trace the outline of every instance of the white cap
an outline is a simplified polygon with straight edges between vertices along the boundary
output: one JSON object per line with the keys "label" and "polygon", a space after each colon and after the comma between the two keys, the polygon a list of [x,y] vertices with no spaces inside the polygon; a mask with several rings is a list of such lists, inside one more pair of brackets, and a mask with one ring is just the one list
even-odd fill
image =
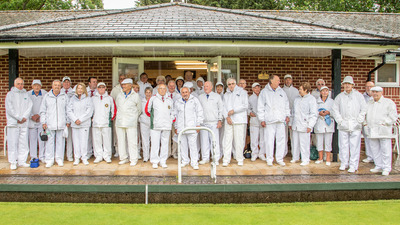
{"label": "white cap", "polygon": [[346,76],[343,81],[342,84],[347,83],[354,85],[353,78],[352,76]]}
{"label": "white cap", "polygon": [[133,84],[133,80],[131,78],[127,78],[125,79],[120,83],[123,84]]}
{"label": "white cap", "polygon": [[221,82],[217,82],[215,86],[222,85],[220,86],[224,87],[224,84]]}
{"label": "white cap", "polygon": [[193,83],[191,82],[187,82],[185,83],[184,83],[183,87],[192,88],[193,88]]}
{"label": "white cap", "polygon": [[252,89],[253,88],[257,86],[262,86],[260,84],[256,82],[257,83],[253,83],[252,85]]}
{"label": "white cap", "polygon": [[97,84],[97,87],[101,86],[105,86],[106,88],[106,84],[103,82],[101,82]]}
{"label": "white cap", "polygon": [[62,82],[66,81],[64,80],[69,80],[71,83],[71,81],[70,77],[66,76],[62,79]]}
{"label": "white cap", "polygon": [[196,82],[200,81],[203,82],[203,85],[205,81],[204,80],[202,77],[199,77],[196,81]]}
{"label": "white cap", "polygon": [[292,79],[292,76],[290,74],[286,74],[284,77],[284,79],[288,78]]}
{"label": "white cap", "polygon": [[330,89],[326,86],[322,86],[324,87],[321,87],[320,91],[324,90],[325,89],[329,90]]}
{"label": "white cap", "polygon": [[184,78],[182,76],[178,76],[175,80],[175,83],[177,80],[181,80],[184,81]]}
{"label": "white cap", "polygon": [[42,84],[40,80],[33,80],[32,85],[37,84],[41,85],[42,87]]}
{"label": "white cap", "polygon": [[383,88],[378,86],[374,86],[376,87],[372,87],[370,90],[372,91],[383,92]]}

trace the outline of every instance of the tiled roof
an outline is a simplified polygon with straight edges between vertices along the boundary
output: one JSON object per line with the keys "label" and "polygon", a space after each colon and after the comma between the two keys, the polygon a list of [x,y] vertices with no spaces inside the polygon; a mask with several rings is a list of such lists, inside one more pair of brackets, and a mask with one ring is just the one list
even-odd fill
{"label": "tiled roof", "polygon": [[[130,39],[201,39],[264,40],[332,42],[377,43],[400,42],[400,33],[394,29],[390,34],[386,18],[399,18],[399,14],[385,14],[378,25],[369,25],[377,29],[369,29],[368,25],[351,27],[352,23],[341,23],[339,17],[347,21],[364,14],[349,14],[345,13],[335,16],[336,20],[322,19],[324,13],[302,13],[290,11],[264,11],[234,10],[179,3],[170,3],[130,9],[120,10],[67,11],[50,11],[44,12],[34,11],[0,12],[0,21],[5,21],[0,28],[0,40],[6,41],[11,40],[92,39],[106,38],[113,39],[125,38]],[[398,20],[393,20],[393,24],[399,24]],[[371,14],[372,17],[380,14]],[[350,19],[345,18],[350,15]]]}

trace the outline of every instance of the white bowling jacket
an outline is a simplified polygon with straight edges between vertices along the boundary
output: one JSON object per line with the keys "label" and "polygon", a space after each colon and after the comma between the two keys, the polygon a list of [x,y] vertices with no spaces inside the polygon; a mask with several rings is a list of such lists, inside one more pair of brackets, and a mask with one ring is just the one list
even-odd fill
{"label": "white bowling jacket", "polygon": [[318,112],[316,100],[311,94],[306,94],[305,96],[301,97],[301,96],[296,98],[294,102],[293,112],[291,120],[289,124],[292,126],[292,130],[300,132],[307,132],[307,128],[313,129],[314,125],[316,124]]}
{"label": "white bowling jacket", "polygon": [[289,101],[289,107],[291,111],[293,110],[293,106],[294,102],[295,99],[300,96],[299,93],[298,89],[296,88],[292,85],[289,87],[288,88],[285,84],[282,89],[284,90],[286,94]]}
{"label": "white bowling jacket", "polygon": [[149,128],[150,126],[150,117],[145,113],[145,109],[148,101],[144,98],[142,98],[141,103],[142,108],[142,112],[140,116],[139,117],[139,122],[144,124],[148,126]]}
{"label": "white bowling jacket", "polygon": [[151,97],[147,103],[145,108],[145,112],[148,117],[150,117],[152,108],[154,112],[153,117],[153,130],[171,130],[172,126],[172,123],[175,117],[173,107],[174,107],[174,103],[172,99],[166,95],[162,97],[158,92],[156,95]]}
{"label": "white bowling jacket", "polygon": [[258,99],[257,109],[258,113],[258,118],[260,122],[264,121],[268,124],[277,123],[284,123],[286,118],[286,117],[290,117],[290,112],[289,101],[283,89],[279,87],[274,91],[271,87],[269,83],[261,92]]}
{"label": "white bowling jacket", "polygon": [[392,126],[396,121],[398,117],[396,105],[391,99],[386,98],[382,96],[376,103],[372,98],[367,104],[367,108],[366,119],[364,122],[365,128],[365,132],[368,138],[393,138],[392,131]]}
{"label": "white bowling jacket", "polygon": [[110,94],[111,97],[116,101],[118,95],[123,92],[122,89],[121,85],[119,84],[118,84],[114,86]]}
{"label": "white bowling jacket", "polygon": [[323,108],[328,111],[330,112],[331,124],[328,126],[325,121],[325,117],[320,116],[318,110],[318,118],[316,123],[314,127],[314,133],[333,133],[334,131],[334,120],[332,116],[332,109],[334,102],[334,100],[330,98],[329,99],[329,95],[325,102],[320,98],[317,101],[317,109]]}
{"label": "white bowling jacket", "polygon": [[128,128],[137,127],[138,119],[139,115],[142,113],[142,109],[141,102],[139,95],[132,88],[130,92],[126,96],[124,92],[120,92],[117,97],[115,103],[116,101],[117,110],[116,123],[116,127]]}
{"label": "white bowling jacket", "polygon": [[203,112],[204,118],[203,124],[211,124],[218,123],[218,121],[222,121],[223,117],[223,110],[224,106],[221,98],[219,94],[215,94],[217,93],[210,91],[208,99],[206,93],[201,94],[198,98],[203,108]]}
{"label": "white bowling jacket", "polygon": [[117,109],[115,105],[115,103],[112,97],[108,95],[107,90],[102,96],[98,93],[93,97],[91,98],[93,103],[94,109],[94,111],[92,121],[92,127],[101,128],[108,127],[112,127],[112,120],[114,120],[117,113]]}
{"label": "white bowling jacket", "polygon": [[[7,93],[5,101],[6,110],[7,126],[12,127],[28,127],[29,122],[32,108],[33,104],[32,101],[28,95],[28,92],[24,89],[20,90],[15,87],[12,87],[10,92]],[[22,124],[18,124],[18,121],[21,121],[24,117],[27,121],[26,122]]]}
{"label": "white bowling jacket", "polygon": [[226,118],[228,117],[228,113],[230,110],[234,110],[234,114],[229,117],[232,119],[233,124],[247,124],[248,99],[248,95],[246,91],[242,88],[236,85],[232,93],[228,87],[226,94],[225,92],[224,97],[224,101],[223,99],[224,107],[223,115],[225,119]]}
{"label": "white bowling jacket", "polygon": [[[69,118],[71,122],[71,127],[74,128],[86,128],[91,127],[91,118],[93,114],[93,107],[94,109],[93,103],[90,97],[83,94],[81,95],[81,99],[78,98],[77,94],[75,94],[70,100],[67,110],[67,113]],[[82,124],[78,125],[75,122],[76,120],[80,120]]]}
{"label": "white bowling jacket", "polygon": [[61,88],[61,92],[65,94],[70,98],[76,93],[74,91],[71,87],[67,90],[63,88]]}
{"label": "white bowling jacket", "polygon": [[[201,105],[201,104],[197,98],[191,95],[190,95],[189,99],[185,102],[182,98],[176,101],[174,107],[175,114],[176,118],[176,121],[174,125],[177,130],[178,133],[185,129],[183,128],[200,126],[203,122],[204,119],[203,114],[203,109]],[[185,133],[196,133],[196,131],[189,131]]]}
{"label": "white bowling jacket", "polygon": [[47,124],[48,129],[53,130],[61,130],[65,128],[67,123],[71,122],[70,121],[67,115],[67,110],[69,101],[69,97],[65,94],[61,92],[56,96],[54,95],[53,90],[50,90],[43,99],[40,109],[40,114],[41,120],[40,118],[42,124]]}
{"label": "white bowling jacket", "polygon": [[40,127],[43,125],[39,122],[36,122],[30,119],[32,117],[32,116],[37,114],[40,115],[40,108],[42,101],[44,97],[47,93],[48,92],[42,89],[39,92],[38,96],[36,96],[33,90],[29,91],[28,94],[33,104],[31,112],[29,118],[30,120],[29,121],[28,127],[31,128],[35,128]]}
{"label": "white bowling jacket", "polygon": [[249,105],[248,110],[248,114],[249,116],[252,111],[256,116],[257,117],[250,117],[250,126],[254,126],[258,127],[260,126],[260,122],[257,116],[258,112],[257,110],[258,100],[259,95],[258,97],[257,95],[253,93],[249,98],[248,101]]}
{"label": "white bowling jacket", "polygon": [[365,100],[362,94],[357,91],[358,90],[353,89],[350,93],[344,92],[341,93],[335,98],[334,103],[332,110],[332,115],[335,119],[338,124],[338,129],[340,130],[349,132],[361,130],[362,126],[361,126],[364,121],[366,112],[366,105]]}
{"label": "white bowling jacket", "polygon": [[139,95],[141,99],[144,98],[145,98],[145,91],[146,87],[152,87],[150,83],[146,82],[147,83],[143,83],[143,82],[139,80],[137,83],[138,84],[140,88],[139,91]]}

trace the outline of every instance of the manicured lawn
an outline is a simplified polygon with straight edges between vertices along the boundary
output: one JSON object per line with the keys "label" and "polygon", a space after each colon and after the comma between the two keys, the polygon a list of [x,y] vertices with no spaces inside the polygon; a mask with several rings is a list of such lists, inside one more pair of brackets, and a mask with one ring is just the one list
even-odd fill
{"label": "manicured lawn", "polygon": [[391,200],[389,201],[373,201],[339,202],[302,203],[266,204],[231,204],[219,205],[203,204],[165,205],[109,204],[85,204],[63,203],[0,203],[0,224],[54,224],[106,224],[110,225],[119,224],[210,224],[239,224],[243,225],[252,224],[349,224],[400,224],[400,200]]}

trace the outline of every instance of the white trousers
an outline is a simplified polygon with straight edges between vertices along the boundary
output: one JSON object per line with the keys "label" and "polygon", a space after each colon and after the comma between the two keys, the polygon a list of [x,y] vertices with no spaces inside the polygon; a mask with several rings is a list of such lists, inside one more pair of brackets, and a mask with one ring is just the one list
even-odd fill
{"label": "white trousers", "polygon": [[148,161],[150,157],[150,127],[147,125],[143,123],[140,123],[140,127],[141,139],[143,154],[143,159],[144,161]]}
{"label": "white trousers", "polygon": [[317,133],[315,134],[317,142],[317,146],[316,146],[318,151],[322,151],[331,152],[332,150],[332,141],[333,133],[331,132],[329,133]]}
{"label": "white trousers", "polygon": [[89,129],[89,132],[87,144],[87,158],[91,157],[93,154],[93,141],[92,137],[93,137],[92,131],[93,130]]}
{"label": "white trousers", "polygon": [[260,144],[260,140],[261,130],[259,126],[250,126],[250,145],[252,153],[252,157],[258,156],[260,151],[259,146]]}
{"label": "white trousers", "polygon": [[310,160],[310,133],[304,132],[293,131],[293,139],[292,158],[294,160],[299,160],[300,158],[300,153],[302,162],[309,162]]}
{"label": "white trousers", "polygon": [[245,140],[243,137],[246,128],[246,124],[236,124],[230,125],[226,122],[225,121],[224,137],[223,141],[224,151],[224,155],[223,162],[226,163],[230,163],[231,159],[232,147],[232,142],[233,144],[235,149],[235,153],[236,159],[238,162],[243,162],[244,158],[243,153],[244,146],[245,144]]}
{"label": "white trousers", "polygon": [[[40,138],[40,133],[44,130],[40,127],[35,127],[37,128],[29,128],[29,141],[30,157],[42,160],[44,160],[45,156],[44,157],[45,146],[45,142],[43,142]],[[38,155],[38,145],[39,147],[39,158]]]}
{"label": "white trousers", "polygon": [[48,136],[48,141],[46,142],[45,151],[45,159],[46,163],[54,163],[54,161],[64,161],[65,144],[65,140],[63,136],[63,134],[64,130],[49,130],[45,130],[51,133]]}
{"label": "white trousers", "polygon": [[[212,141],[213,139],[211,133],[205,130],[201,130],[200,132],[201,146],[201,152],[202,160],[210,161],[210,154],[213,155],[213,152],[211,151],[212,145]],[[217,123],[212,123],[214,124],[204,124],[204,127],[206,127],[212,130],[214,134],[216,144],[215,149],[216,155],[216,159],[219,160],[220,158],[220,152],[219,133],[219,129],[217,129]]]}
{"label": "white trousers", "polygon": [[74,156],[75,160],[79,159],[86,160],[88,159],[88,144],[89,130],[92,128],[72,128],[73,141],[74,147]]}
{"label": "white trousers", "polygon": [[111,127],[104,127],[100,128],[94,127],[93,129],[92,127],[93,138],[93,142],[94,154],[96,158],[103,159],[107,159],[111,160],[112,150],[112,136],[111,138],[112,131]]}
{"label": "white trousers", "polygon": [[[117,134],[118,146],[118,151],[120,159],[121,160],[123,160],[128,159],[128,153],[129,151],[129,160],[132,162],[137,162],[138,158],[138,156],[137,127],[131,127],[127,128],[117,127],[116,130]],[[127,150],[126,146],[126,142],[128,146],[128,150]]]}
{"label": "white trousers", "polygon": [[360,155],[361,133],[361,131],[357,131],[349,132],[339,130],[339,158],[342,164],[343,165],[348,166],[353,169],[358,170],[359,159]]}
{"label": "white trousers", "polygon": [[392,164],[392,143],[391,139],[385,138],[381,138],[383,139],[369,139],[371,150],[371,156],[373,157],[376,168],[382,169],[385,171],[390,172],[392,168],[391,166]]}
{"label": "white trousers", "polygon": [[266,156],[266,161],[270,163],[272,163],[274,159],[274,146],[276,141],[276,148],[275,157],[277,162],[283,162],[284,155],[285,151],[285,124],[283,123],[274,123],[272,124],[267,124],[265,128],[264,137],[265,135]]}
{"label": "white trousers", "polygon": [[220,151],[220,159],[224,156],[223,152],[224,150],[223,146],[224,130],[224,123],[223,121],[222,126],[219,130],[219,139],[220,147],[219,145]]}
{"label": "white trousers", "polygon": [[73,157],[73,150],[72,133],[72,127],[68,127],[68,137],[66,139],[66,154],[67,158],[68,158],[72,159]]}
{"label": "white trousers", "polygon": [[199,157],[197,146],[197,138],[198,134],[196,133],[190,133],[188,134],[183,134],[181,137],[181,144],[180,142],[181,148],[182,164],[187,164],[190,162],[191,167],[198,165],[198,161]]}
{"label": "white trousers", "polygon": [[16,163],[21,164],[26,163],[27,158],[29,153],[28,142],[28,128],[14,127],[8,127],[7,129],[8,153],[8,159],[10,163]]}
{"label": "white trousers", "polygon": [[368,160],[374,160],[373,153],[372,154],[373,150],[371,148],[370,139],[365,137],[364,135],[365,151],[366,155]]}
{"label": "white trousers", "polygon": [[[170,135],[171,131],[169,130],[150,130],[151,142],[150,162],[153,164],[157,164],[159,163],[164,164],[168,158],[168,148]],[[161,144],[161,149],[160,147]]]}

